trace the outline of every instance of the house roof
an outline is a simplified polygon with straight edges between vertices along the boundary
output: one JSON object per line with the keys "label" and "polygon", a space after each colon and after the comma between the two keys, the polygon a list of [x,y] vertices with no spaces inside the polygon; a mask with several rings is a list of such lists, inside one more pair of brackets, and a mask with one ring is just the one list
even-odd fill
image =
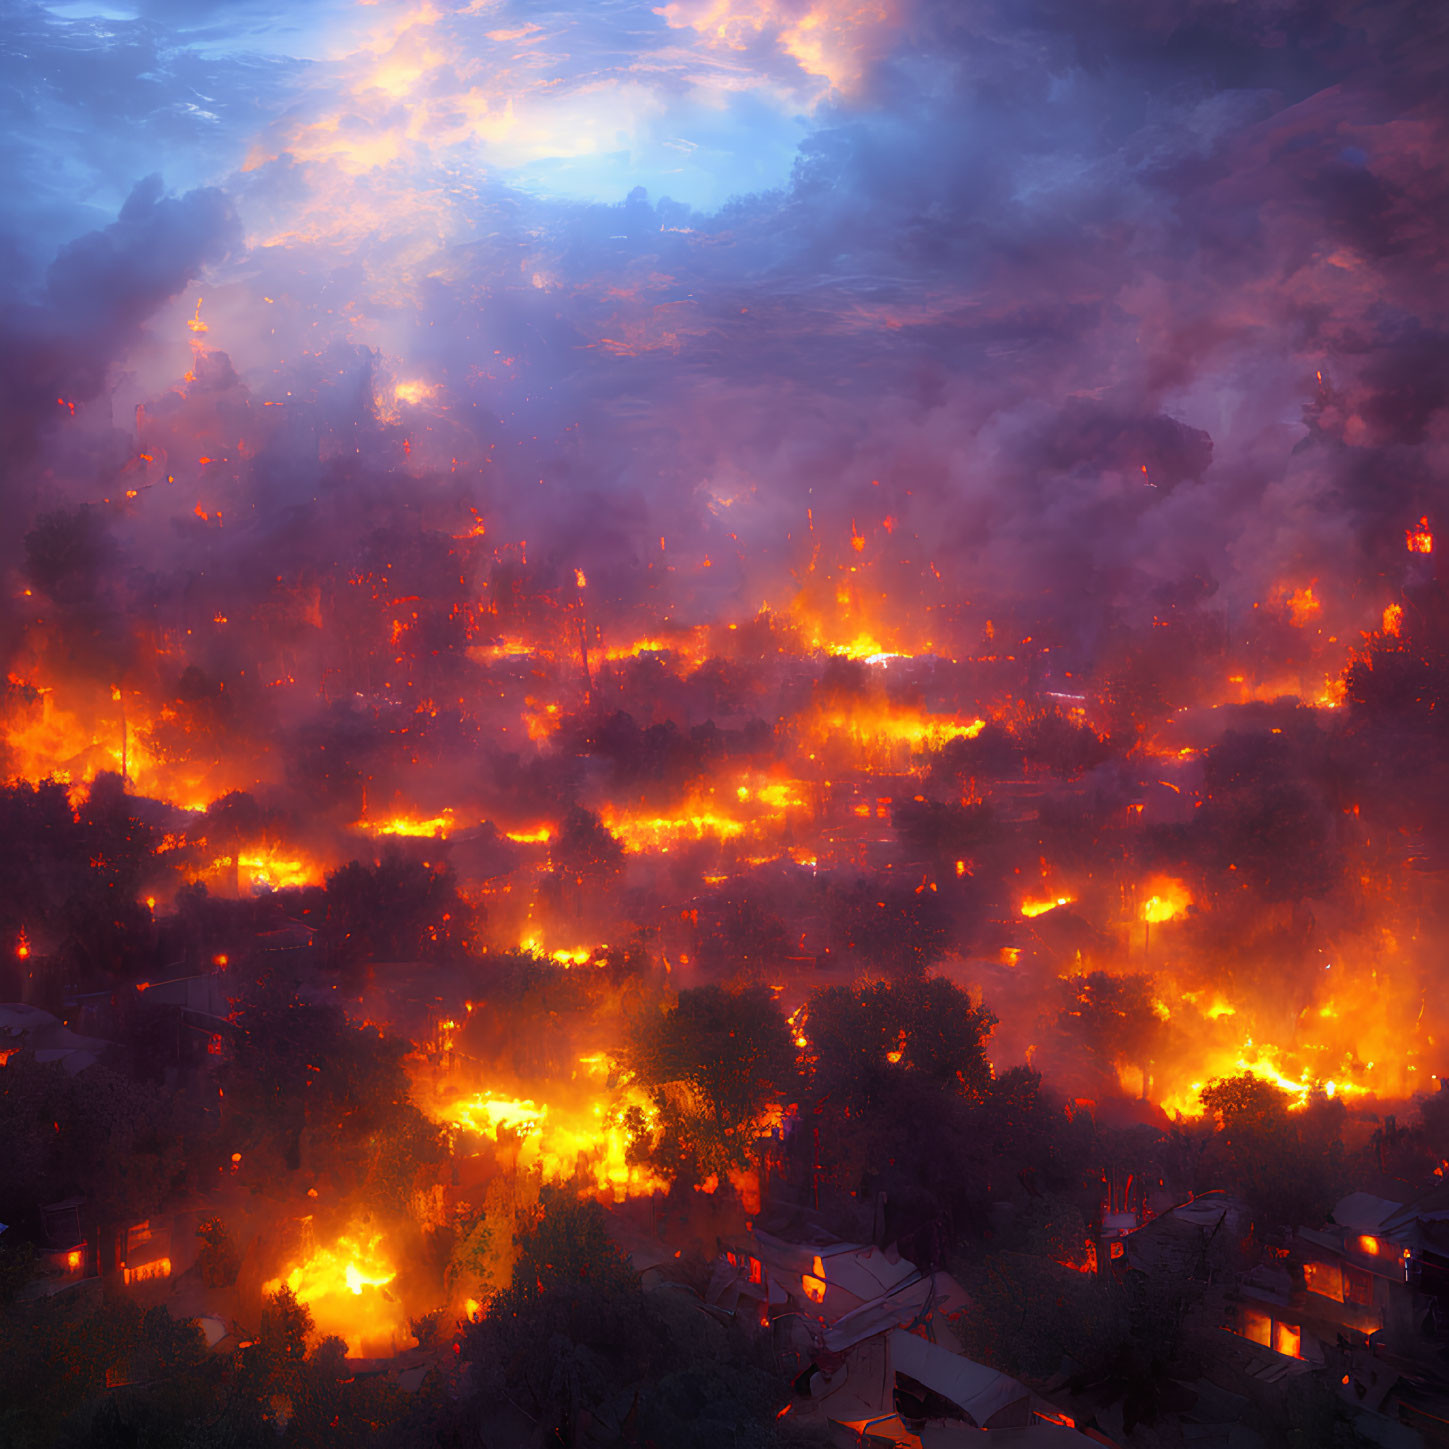
{"label": "house roof", "polygon": [[959,1283],[947,1273],[939,1272],[917,1277],[875,1300],[841,1316],[824,1333],[824,1344],[830,1352],[841,1352],[879,1333],[912,1322],[923,1314],[938,1312],[957,1313],[970,1306],[971,1300]]}
{"label": "house roof", "polygon": [[951,1352],[902,1329],[894,1329],[887,1336],[891,1365],[896,1373],[903,1373],[961,1407],[982,1428],[1000,1411],[1030,1398],[1030,1392],[1024,1385],[1000,1372]]}
{"label": "house roof", "polygon": [[[1030,1400],[1030,1391],[1016,1380],[899,1328],[852,1346],[842,1365],[824,1379],[818,1407],[828,1418],[843,1425],[873,1424],[894,1413],[896,1374],[904,1374],[956,1404],[980,1427],[1004,1410]],[[981,1442],[978,1429],[971,1429],[972,1443]]]}
{"label": "house roof", "polygon": [[1403,1205],[1394,1204],[1396,1210],[1384,1219],[1382,1225],[1389,1232],[1393,1232],[1412,1223],[1449,1219],[1449,1183],[1436,1182],[1430,1189]]}
{"label": "house roof", "polygon": [[1403,1204],[1375,1196],[1365,1192],[1354,1192],[1341,1199],[1332,1210],[1333,1220],[1341,1226],[1355,1232],[1370,1234],[1382,1227],[1403,1210]]}
{"label": "house roof", "polygon": [[891,1369],[886,1337],[879,1335],[853,1347],[842,1366],[817,1381],[823,1388],[819,1401],[820,1410],[835,1422],[853,1424],[871,1420],[893,1411],[894,1376]]}
{"label": "house roof", "polygon": [[1332,1233],[1301,1227],[1296,1230],[1296,1236],[1306,1243],[1329,1250],[1335,1253],[1342,1253],[1343,1247],[1341,1237]]}
{"label": "house roof", "polygon": [[[811,1304],[811,1312],[830,1323],[921,1276],[914,1262],[874,1246],[840,1241],[807,1243],[789,1242],[756,1228],[752,1238],[741,1239],[734,1245],[761,1259],[780,1286],[804,1302],[801,1280],[805,1275],[822,1277],[827,1287],[822,1301]],[[814,1265],[818,1257],[822,1271],[817,1276]]]}
{"label": "house roof", "polygon": [[1234,1230],[1235,1215],[1242,1213],[1241,1204],[1223,1193],[1212,1193],[1183,1203],[1146,1222],[1125,1237],[1128,1264],[1148,1273],[1158,1272],[1181,1278],[1198,1277],[1205,1265],[1204,1255],[1210,1242],[1221,1228],[1225,1236]]}
{"label": "house roof", "polygon": [[1201,1227],[1215,1227],[1231,1207],[1231,1200],[1223,1194],[1214,1193],[1196,1197],[1171,1209],[1171,1216],[1181,1221]]}
{"label": "house roof", "polygon": [[919,1269],[909,1260],[897,1257],[893,1260],[877,1246],[851,1248],[847,1251],[820,1254],[827,1288],[840,1288],[864,1301],[875,1299],[917,1276]]}

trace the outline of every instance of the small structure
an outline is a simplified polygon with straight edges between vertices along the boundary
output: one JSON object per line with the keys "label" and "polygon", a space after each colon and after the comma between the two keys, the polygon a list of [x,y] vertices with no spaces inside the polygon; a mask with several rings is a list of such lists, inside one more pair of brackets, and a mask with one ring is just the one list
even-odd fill
{"label": "small structure", "polygon": [[148,1219],[119,1230],[116,1243],[116,1262],[125,1286],[167,1279],[172,1276],[174,1265],[172,1255],[172,1234],[170,1221]]}
{"label": "small structure", "polygon": [[822,1416],[830,1423],[834,1440],[841,1445],[856,1445],[868,1439],[907,1447],[982,1444],[981,1429],[1026,1428],[1035,1422],[1031,1392],[1018,1381],[905,1330],[896,1327],[853,1345],[848,1351],[820,1361],[804,1380],[810,1399],[795,1410],[803,1417]]}
{"label": "small structure", "polygon": [[705,1296],[707,1303],[732,1314],[744,1314],[763,1322],[793,1318],[800,1327],[798,1349],[836,1344],[833,1350],[898,1325],[924,1326],[957,1346],[946,1315],[962,1312],[970,1301],[964,1290],[947,1272],[925,1272],[892,1249],[843,1241],[823,1232],[813,1233],[808,1241],[791,1241],[759,1229],[722,1245]]}
{"label": "small structure", "polygon": [[1133,1215],[1115,1214],[1104,1218],[1099,1261],[1104,1267],[1113,1266],[1168,1277],[1176,1281],[1205,1283],[1211,1276],[1215,1264],[1248,1233],[1251,1217],[1245,1203],[1218,1190],[1190,1198],[1136,1227]]}
{"label": "small structure", "polygon": [[1033,1425],[1082,1441],[1061,1414],[1007,1375],[963,1357],[951,1318],[971,1309],[971,1300],[957,1281],[944,1271],[925,1271],[893,1249],[844,1241],[797,1223],[804,1241],[795,1241],[758,1229],[723,1245],[704,1297],[707,1310],[770,1325],[784,1357],[792,1351],[799,1370],[791,1413],[828,1420],[838,1444],[893,1443],[908,1449],[948,1449],[955,1444],[988,1447],[982,1429],[1009,1431],[1025,1446],[1034,1445]]}
{"label": "small structure", "polygon": [[1275,1385],[1295,1375],[1317,1372],[1327,1380],[1364,1433],[1385,1443],[1406,1424],[1434,1443],[1449,1443],[1449,1397],[1442,1374],[1442,1336],[1449,1327],[1449,1184],[1440,1184],[1404,1205],[1363,1191],[1350,1194],[1335,1205],[1329,1222],[1318,1228],[1299,1227],[1286,1244],[1268,1245],[1265,1259],[1240,1277],[1226,1305],[1222,1327],[1238,1338],[1237,1371],[1261,1385]]}
{"label": "small structure", "polygon": [[[86,1199],[80,1196],[72,1196],[42,1206],[40,1210],[40,1231],[34,1275],[22,1291],[22,1297],[33,1298],[52,1296],[98,1278],[98,1267],[94,1248],[89,1240],[83,1220]],[[0,1234],[7,1230],[0,1224]]]}

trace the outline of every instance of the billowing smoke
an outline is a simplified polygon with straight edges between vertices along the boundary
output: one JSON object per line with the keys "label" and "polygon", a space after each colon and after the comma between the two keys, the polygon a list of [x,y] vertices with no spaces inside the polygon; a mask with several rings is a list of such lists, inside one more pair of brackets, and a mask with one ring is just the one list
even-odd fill
{"label": "billowing smoke", "polygon": [[[1042,832],[1041,850],[1143,801],[1121,760],[1140,745],[1185,760],[1222,730],[1176,720],[1193,709],[1286,699],[1336,707],[1355,651],[1434,565],[1405,535],[1436,521],[1449,385],[1441,264],[1447,110],[1432,59],[1446,22],[1416,5],[918,0],[868,7],[759,3],[721,20],[698,4],[544,10],[528,5],[318,7],[304,29],[269,7],[143,5],[132,20],[76,19],[25,6],[6,62],[14,118],[32,137],[5,160],[14,213],[1,351],[8,774],[126,772],[139,791],[197,811],[233,790],[253,795],[277,884],[294,856],[336,863],[346,831],[398,815],[499,828],[469,845],[476,879],[502,877],[575,811],[592,812],[631,849],[669,844],[643,897],[539,897],[595,934],[636,924],[718,871],[708,848],[658,823],[670,810],[722,831],[706,782],[725,778],[753,823],[848,807],[828,795],[788,800],[781,762],[885,737],[879,719],[952,717],[862,748],[866,767],[897,778],[926,756],[941,813],[915,812],[909,859],[968,883],[988,853],[973,783],[1017,768],[1091,779]],[[714,904],[760,970],[856,945],[849,889],[822,883],[800,926],[778,881]],[[979,918],[1020,904],[967,885],[943,921],[902,925],[891,947],[951,931],[974,952],[1005,950]],[[1289,783],[1304,832],[1327,841],[1351,801],[1335,760]],[[1132,866],[1235,870],[1173,816]],[[905,684],[821,660],[917,656]],[[1251,788],[1228,779],[1215,809],[1246,837]],[[494,902],[494,921],[527,938],[525,907]],[[1206,788],[1154,764],[1156,790]],[[916,879],[886,893],[904,922]],[[989,868],[1021,875],[1022,853]]]}

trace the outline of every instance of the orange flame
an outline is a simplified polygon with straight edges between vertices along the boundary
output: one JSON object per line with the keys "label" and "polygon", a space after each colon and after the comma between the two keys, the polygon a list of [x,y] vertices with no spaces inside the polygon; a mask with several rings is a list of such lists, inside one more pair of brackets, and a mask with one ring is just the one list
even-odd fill
{"label": "orange flame", "polygon": [[325,1336],[335,1334],[347,1340],[349,1357],[388,1356],[408,1337],[407,1318],[402,1305],[389,1288],[398,1272],[383,1249],[380,1233],[340,1235],[333,1247],[317,1249],[305,1260],[263,1286],[266,1293],[275,1293],[284,1283],[311,1312],[317,1332]]}
{"label": "orange flame", "polygon": [[1182,915],[1192,903],[1192,897],[1184,883],[1178,880],[1160,879],[1153,883],[1153,893],[1142,903],[1139,913],[1143,921],[1152,924],[1170,921]]}

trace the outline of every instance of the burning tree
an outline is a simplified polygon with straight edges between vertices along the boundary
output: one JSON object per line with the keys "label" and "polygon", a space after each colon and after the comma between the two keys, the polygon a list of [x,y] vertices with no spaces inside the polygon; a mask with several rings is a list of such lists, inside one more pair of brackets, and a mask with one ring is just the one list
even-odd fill
{"label": "burning tree", "polygon": [[1388,617],[1392,627],[1376,631],[1363,655],[1352,663],[1346,675],[1347,694],[1355,719],[1377,734],[1402,734],[1423,739],[1442,738],[1446,725],[1446,703],[1449,699],[1449,590],[1436,583],[1406,593],[1404,604]]}

